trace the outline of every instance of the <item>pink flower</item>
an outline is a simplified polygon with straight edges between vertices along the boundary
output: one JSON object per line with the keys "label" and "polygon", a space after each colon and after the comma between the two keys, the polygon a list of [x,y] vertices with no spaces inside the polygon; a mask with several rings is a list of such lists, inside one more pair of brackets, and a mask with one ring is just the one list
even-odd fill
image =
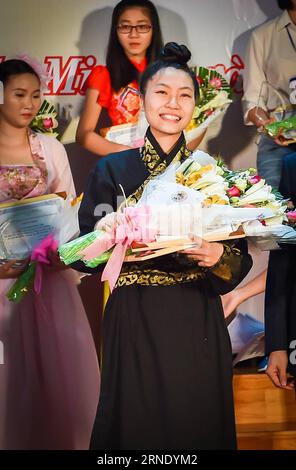
{"label": "pink flower", "polygon": [[286,214],[288,218],[289,219],[296,222],[296,211],[291,211]]}
{"label": "pink flower", "polygon": [[47,130],[51,129],[52,127],[53,129],[53,122],[52,118],[44,118],[43,121],[43,127]]}
{"label": "pink flower", "polygon": [[248,177],[248,182],[253,185],[259,182],[262,178],[262,177],[258,175],[255,175],[253,176],[249,178]]}
{"label": "pink flower", "polygon": [[241,191],[235,186],[233,186],[227,190],[227,192],[230,198],[231,197],[239,197],[241,195]]}
{"label": "pink flower", "polygon": [[205,111],[205,115],[208,117],[213,114],[214,110],[212,109],[207,110]]}
{"label": "pink flower", "polygon": [[196,80],[197,80],[199,86],[203,86],[202,85],[204,82],[202,78],[198,76],[196,76]]}
{"label": "pink flower", "polygon": [[217,89],[220,89],[222,86],[222,82],[220,78],[216,77],[212,78],[209,82],[210,85]]}
{"label": "pink flower", "polygon": [[27,54],[20,54],[16,56],[16,59],[21,60],[25,62],[33,68],[33,69],[39,77],[42,90],[46,90],[49,82],[51,78],[48,72],[46,67],[37,60],[36,59],[31,57]]}

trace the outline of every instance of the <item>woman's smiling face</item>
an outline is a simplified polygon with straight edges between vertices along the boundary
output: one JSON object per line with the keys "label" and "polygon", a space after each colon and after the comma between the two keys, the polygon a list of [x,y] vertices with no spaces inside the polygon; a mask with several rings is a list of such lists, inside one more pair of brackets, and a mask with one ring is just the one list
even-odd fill
{"label": "woman's smiling face", "polygon": [[192,79],[189,74],[182,70],[171,67],[167,67],[158,72],[148,81],[143,100],[146,117],[150,125],[151,129],[156,138],[159,134],[179,135],[185,129],[191,120],[195,106],[194,87]]}

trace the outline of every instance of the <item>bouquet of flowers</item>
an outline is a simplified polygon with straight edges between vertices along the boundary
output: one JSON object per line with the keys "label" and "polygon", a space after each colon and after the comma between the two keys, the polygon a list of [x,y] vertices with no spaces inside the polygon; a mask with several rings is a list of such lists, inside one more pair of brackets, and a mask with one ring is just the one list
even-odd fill
{"label": "bouquet of flowers", "polygon": [[203,67],[195,67],[194,69],[199,85],[199,95],[197,104],[194,111],[192,119],[186,130],[187,140],[196,137],[218,117],[221,113],[225,112],[228,106],[232,101],[232,90],[230,85],[224,77],[216,71]]}
{"label": "bouquet of flowers", "polygon": [[238,171],[229,170],[224,164],[203,152],[197,151],[183,162],[171,164],[162,174],[147,183],[140,199],[135,207],[125,207],[120,214],[120,223],[115,223],[111,233],[101,230],[96,230],[60,247],[59,252],[62,260],[68,265],[81,259],[88,267],[94,267],[107,262],[101,280],[109,280],[111,290],[120,272],[123,261],[140,261],[186,249],[193,244],[188,234],[192,233],[210,241],[228,240],[254,234],[248,227],[253,221],[258,222],[261,228],[258,235],[264,236],[267,225],[282,225],[286,205],[282,197],[273,191],[253,169]]}
{"label": "bouquet of flowers", "polygon": [[58,122],[56,118],[57,114],[53,105],[46,100],[44,100],[37,114],[30,124],[30,128],[35,131],[41,133],[49,134],[55,137],[59,136],[56,130],[58,126]]}
{"label": "bouquet of flowers", "polygon": [[[264,239],[275,233],[282,237],[284,228],[283,224],[286,218],[287,202],[281,195],[266,184],[264,179],[259,176],[254,168],[235,171],[228,169],[221,160],[216,161],[202,152],[197,151],[177,170],[176,181],[197,190],[205,196],[203,202],[204,211],[203,222],[205,234],[211,233],[215,236],[223,226],[230,232],[230,228],[241,231],[247,236],[260,237]],[[197,154],[201,155],[196,162]]]}
{"label": "bouquet of flowers", "polygon": [[227,205],[234,207],[242,207],[247,208],[254,207],[269,208],[275,213],[282,213],[285,209],[282,196],[270,186],[266,184],[264,179],[257,174],[257,170],[253,168],[242,170],[229,170],[221,159],[216,160],[205,153],[201,151],[196,151],[193,155],[184,162],[176,171],[176,182],[201,192],[205,197],[203,201],[203,206],[210,206],[214,204]]}

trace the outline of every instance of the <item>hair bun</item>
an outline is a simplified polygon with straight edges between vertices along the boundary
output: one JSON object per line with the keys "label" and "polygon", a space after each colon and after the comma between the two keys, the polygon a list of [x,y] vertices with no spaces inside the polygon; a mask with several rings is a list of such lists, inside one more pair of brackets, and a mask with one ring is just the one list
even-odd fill
{"label": "hair bun", "polygon": [[161,52],[161,59],[167,62],[176,63],[178,63],[184,65],[189,61],[191,57],[191,53],[185,45],[180,45],[174,42],[170,42],[166,44]]}

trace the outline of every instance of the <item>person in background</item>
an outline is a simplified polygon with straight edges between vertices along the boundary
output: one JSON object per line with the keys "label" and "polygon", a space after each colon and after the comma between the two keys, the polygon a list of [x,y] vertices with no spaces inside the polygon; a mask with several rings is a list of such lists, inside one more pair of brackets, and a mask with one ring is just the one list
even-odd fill
{"label": "person in background", "polygon": [[[274,384],[279,387],[286,389],[291,389],[295,386],[296,370],[296,245],[285,245],[281,246],[281,250],[271,251],[269,260],[265,300],[265,342],[266,352],[269,356],[268,366],[266,372]],[[296,158],[293,154],[283,158],[283,167],[281,180],[279,190],[286,198],[290,198],[295,207],[296,204]],[[287,371],[291,374],[293,378],[287,376]]]}
{"label": "person in background", "polygon": [[[281,95],[284,107],[288,110],[296,112],[295,104],[290,99],[291,93],[290,82],[295,76],[296,48],[296,0],[278,0],[278,6],[284,11],[280,16],[256,28],[251,34],[245,59],[244,86],[244,95],[242,100],[246,125],[255,125],[259,130],[273,118],[273,112],[277,106],[282,105],[277,93]],[[258,174],[264,178],[266,182],[275,188],[278,188],[281,175],[282,160],[283,156],[296,153],[296,144],[285,146],[281,140],[275,140],[266,135],[261,134],[258,146],[257,161]]]}
{"label": "person in background", "polygon": [[[52,249],[48,256],[49,266],[42,265],[42,282],[40,294],[35,294],[33,287],[19,303],[9,301],[6,295],[12,285],[27,267],[28,260],[0,260],[0,339],[4,353],[4,363],[0,365],[0,449],[11,449],[36,450],[40,449],[61,450],[87,449],[98,399],[100,377],[95,347],[86,315],[77,288],[77,273],[60,262],[57,251]],[[4,100],[0,107],[0,202],[4,203],[54,193],[66,191],[69,196],[76,196],[68,159],[64,147],[54,137],[35,133],[28,126],[37,113],[41,104],[41,65],[32,60],[11,59],[0,63],[0,79],[4,87]]]}
{"label": "person in background", "polygon": [[157,59],[163,43],[158,14],[156,8],[150,0],[121,0],[115,7],[113,11],[112,20],[106,59],[106,66],[100,65],[95,67],[88,78],[86,85],[87,90],[85,100],[76,135],[77,142],[90,151],[101,156],[114,152],[127,149],[127,147],[107,140],[96,132],[97,124],[103,108],[107,110],[113,126],[129,123],[136,123],[139,117],[140,111],[139,77],[144,71],[149,63]]}
{"label": "person in background", "polygon": [[[107,110],[113,126],[130,123],[138,123],[141,113],[141,105],[139,89],[139,78],[149,64],[158,58],[163,44],[162,36],[158,14],[154,4],[149,0],[121,0],[115,7],[113,11],[112,20],[106,59],[106,66],[99,65],[94,68],[89,77],[86,84],[87,91],[84,105],[77,130],[76,137],[77,142],[90,151],[101,156],[131,148],[127,146],[109,141],[96,132],[97,125],[103,108]],[[204,136],[205,130],[200,136],[191,140],[187,146],[192,150],[198,147]]]}
{"label": "person in background", "polygon": [[[278,6],[284,11],[280,16],[261,25],[252,32],[249,42],[245,59],[244,84],[244,94],[242,100],[246,125],[255,125],[260,132],[263,126],[272,121],[272,114],[276,107],[283,104],[288,111],[296,113],[296,107],[291,98],[292,91],[290,84],[296,74],[296,0],[277,0]],[[283,157],[289,155],[296,155],[296,144],[284,145],[284,142],[278,139],[275,140],[265,134],[261,134],[258,145],[257,160],[258,174],[265,179],[267,183],[277,189],[280,181]],[[253,296],[265,291],[265,286],[267,273],[265,269],[261,274],[253,279],[243,287],[239,287],[222,298],[225,316],[229,315],[244,301]],[[282,96],[280,101],[278,97],[278,92]]]}

